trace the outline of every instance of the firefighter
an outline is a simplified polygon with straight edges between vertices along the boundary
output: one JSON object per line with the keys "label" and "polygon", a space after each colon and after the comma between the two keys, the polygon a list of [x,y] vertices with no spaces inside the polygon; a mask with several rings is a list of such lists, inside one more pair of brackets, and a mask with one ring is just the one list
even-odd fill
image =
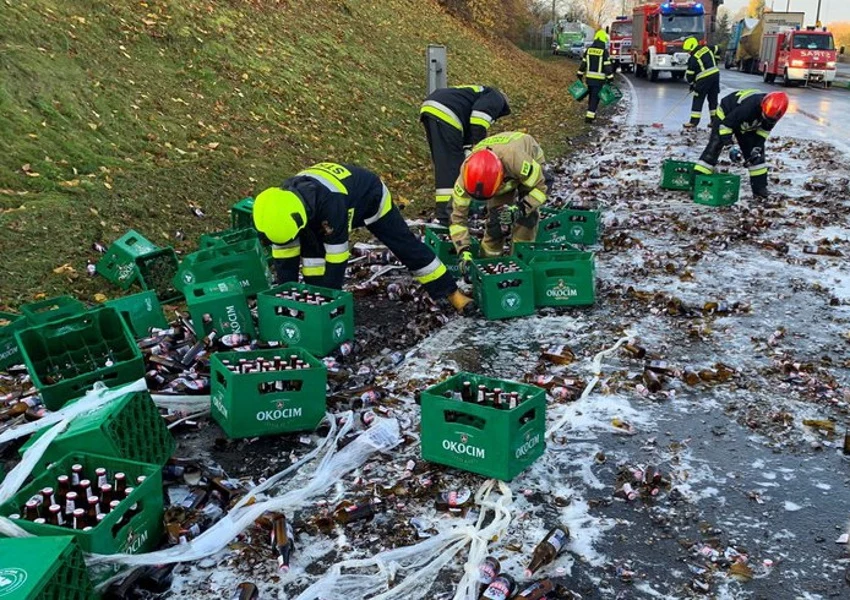
{"label": "firefighter", "polygon": [[357,166],[324,162],[315,165],[284,181],[280,186],[266,189],[256,197],[253,208],[254,225],[272,244],[272,254],[279,283],[298,280],[299,262],[305,283],[337,289],[342,287],[349,256],[349,236],[352,230],[364,226],[383,243],[401,261],[435,301],[445,298],[460,312],[471,300],[459,291],[453,278],[431,249],[414,236],[392,200],[390,192],[377,175]]}
{"label": "firefighter", "polygon": [[716,56],[711,47],[707,46],[700,46],[698,40],[692,36],[684,41],[683,47],[690,55],[685,76],[687,81],[690,85],[690,89],[694,94],[691,113],[689,122],[685,124],[685,128],[694,128],[698,126],[701,118],[703,104],[708,100],[709,110],[712,125],[716,120],[718,100],[720,88],[720,73],[716,60]]}
{"label": "firefighter", "polygon": [[588,108],[585,119],[585,123],[593,123],[596,117],[596,113],[600,100],[600,92],[604,84],[613,80],[614,69],[607,49],[608,35],[604,30],[598,30],[595,35],[593,43],[584,53],[577,75],[579,80],[585,78],[589,93]]}
{"label": "firefighter", "polygon": [[478,85],[464,85],[437,90],[427,97],[420,110],[420,119],[424,126],[434,166],[435,185],[436,221],[447,227],[451,211],[450,203],[453,185],[458,175],[461,163],[474,145],[486,137],[489,129],[496,120],[511,113],[506,95],[495,88]]}
{"label": "firefighter", "polygon": [[453,209],[451,219],[450,234],[460,259],[460,270],[466,277],[472,256],[470,250],[470,234],[468,230],[468,216],[471,199],[487,200],[488,219],[481,247],[482,257],[494,257],[502,254],[506,235],[510,232],[512,241],[535,241],[539,219],[538,207],[546,202],[550,175],[545,165],[545,155],[537,142],[532,136],[519,132],[507,132],[485,138],[462,164],[460,175],[455,184],[452,197]]}
{"label": "firefighter", "polygon": [[736,139],[749,169],[750,179],[753,195],[759,198],[768,198],[768,168],[765,161],[765,142],[771,131],[787,110],[789,102],[788,96],[783,92],[760,93],[756,88],[731,93],[723,98],[717,111],[718,123],[712,128],[710,140],[694,168],[697,173],[704,174],[713,173],[722,149],[731,144],[733,135]]}

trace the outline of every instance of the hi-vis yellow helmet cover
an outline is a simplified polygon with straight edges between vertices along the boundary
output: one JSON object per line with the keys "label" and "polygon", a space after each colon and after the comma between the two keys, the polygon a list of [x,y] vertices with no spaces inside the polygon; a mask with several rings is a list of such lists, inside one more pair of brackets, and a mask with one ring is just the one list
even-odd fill
{"label": "hi-vis yellow helmet cover", "polygon": [[608,43],[609,39],[608,33],[601,29],[596,32],[594,38],[596,41],[600,41],[604,43]]}
{"label": "hi-vis yellow helmet cover", "polygon": [[689,52],[693,51],[698,47],[699,43],[697,39],[693,37],[689,37],[684,41],[683,46],[684,51]]}
{"label": "hi-vis yellow helmet cover", "polygon": [[273,244],[285,244],[293,240],[306,224],[307,219],[306,210],[300,198],[293,192],[276,187],[272,187],[265,190],[256,197],[253,207],[253,218],[256,229],[263,233]]}

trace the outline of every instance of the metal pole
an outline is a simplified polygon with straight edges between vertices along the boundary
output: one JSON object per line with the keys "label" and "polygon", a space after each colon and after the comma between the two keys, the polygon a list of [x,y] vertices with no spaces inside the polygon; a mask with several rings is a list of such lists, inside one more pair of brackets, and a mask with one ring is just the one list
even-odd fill
{"label": "metal pole", "polygon": [[822,0],[818,0],[817,13],[816,20],[816,24],[819,24],[820,22],[821,1]]}
{"label": "metal pole", "polygon": [[789,12],[790,10],[790,0],[787,0],[786,5],[786,12]]}

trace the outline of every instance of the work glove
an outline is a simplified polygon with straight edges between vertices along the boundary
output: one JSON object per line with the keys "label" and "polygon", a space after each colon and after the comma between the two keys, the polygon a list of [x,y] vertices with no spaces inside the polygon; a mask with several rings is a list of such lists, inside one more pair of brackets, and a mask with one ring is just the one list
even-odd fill
{"label": "work glove", "polygon": [[747,166],[754,165],[759,165],[764,163],[764,152],[762,148],[756,147],[751,151],[749,160],[747,162]]}
{"label": "work glove", "polygon": [[519,203],[511,205],[507,205],[502,208],[499,214],[499,223],[503,229],[508,229],[512,228],[516,221],[525,216],[524,204]]}
{"label": "work glove", "polygon": [[460,273],[464,281],[469,284],[471,281],[470,273],[472,262],[472,253],[467,249],[463,249],[459,254],[460,258],[458,264]]}
{"label": "work glove", "polygon": [[579,73],[578,75],[577,73],[577,80],[581,82],[583,82],[583,75]]}
{"label": "work glove", "polygon": [[730,161],[733,163],[739,164],[743,162],[743,155],[739,147],[735,146],[730,149],[729,154]]}

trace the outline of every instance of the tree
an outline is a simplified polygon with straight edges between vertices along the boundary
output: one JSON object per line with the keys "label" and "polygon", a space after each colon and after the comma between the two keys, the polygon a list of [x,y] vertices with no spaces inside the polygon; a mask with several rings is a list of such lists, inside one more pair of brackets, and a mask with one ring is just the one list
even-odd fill
{"label": "tree", "polygon": [[747,12],[747,16],[757,18],[761,18],[765,12],[766,4],[765,0],[749,0]]}
{"label": "tree", "polygon": [[713,43],[725,48],[727,46],[731,33],[731,16],[728,10],[722,7],[718,12],[718,16],[714,36]]}

